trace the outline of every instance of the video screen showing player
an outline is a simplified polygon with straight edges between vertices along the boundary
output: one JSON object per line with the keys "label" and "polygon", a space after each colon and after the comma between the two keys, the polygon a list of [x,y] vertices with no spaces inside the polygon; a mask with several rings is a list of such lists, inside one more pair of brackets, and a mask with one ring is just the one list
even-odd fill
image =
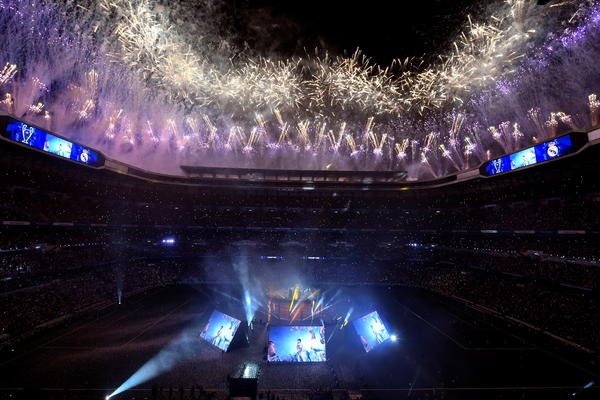
{"label": "video screen showing player", "polygon": [[510,155],[509,156],[511,163],[511,168],[512,170],[520,168],[534,164],[537,162],[536,159],[535,148],[529,148]]}
{"label": "video screen showing player", "polygon": [[353,324],[361,342],[366,352],[370,351],[378,345],[384,342],[390,338],[390,336],[386,328],[377,311],[374,311],[354,321]]}
{"label": "video screen showing player", "polygon": [[66,158],[70,158],[73,144],[70,142],[60,138],[47,134],[46,139],[43,150],[60,156]]}
{"label": "video screen showing player", "polygon": [[227,350],[239,326],[241,321],[215,310],[212,313],[208,321],[200,333],[200,337],[224,351],[228,351]]}
{"label": "video screen showing player", "polygon": [[267,360],[270,362],[326,362],[326,338],[323,326],[270,326],[269,339],[267,351]]}

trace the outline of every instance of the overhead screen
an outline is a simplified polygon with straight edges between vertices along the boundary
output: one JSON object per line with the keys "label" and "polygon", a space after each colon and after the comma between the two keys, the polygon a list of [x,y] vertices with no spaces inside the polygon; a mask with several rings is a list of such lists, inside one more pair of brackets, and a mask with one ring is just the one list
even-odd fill
{"label": "overhead screen", "polygon": [[380,317],[377,311],[374,311],[354,321],[353,325],[366,352],[370,351],[377,346],[390,338],[390,336],[386,327]]}
{"label": "overhead screen", "polygon": [[208,321],[201,332],[200,336],[205,340],[224,351],[227,351],[239,326],[241,321],[230,316],[215,310],[212,313]]}
{"label": "overhead screen", "polygon": [[49,133],[12,118],[8,118],[3,134],[3,136],[14,141],[36,148],[55,155],[87,165],[97,167],[103,165],[103,160],[101,154],[93,150]]}
{"label": "overhead screen", "polygon": [[585,134],[577,133],[571,133],[540,144],[503,157],[486,162],[482,167],[482,174],[489,176],[511,171],[542,162],[557,158],[573,153],[582,147],[585,142]]}
{"label": "overhead screen", "polygon": [[269,331],[268,354],[268,362],[322,362],[326,361],[326,342],[324,326],[271,326]]}

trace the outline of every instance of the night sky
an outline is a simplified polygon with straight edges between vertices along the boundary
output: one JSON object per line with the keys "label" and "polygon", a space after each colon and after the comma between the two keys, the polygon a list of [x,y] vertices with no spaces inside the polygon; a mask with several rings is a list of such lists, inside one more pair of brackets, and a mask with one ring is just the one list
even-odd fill
{"label": "night sky", "polygon": [[467,20],[467,14],[476,15],[490,2],[478,0],[448,0],[388,1],[372,0],[360,3],[336,0],[314,0],[292,1],[262,0],[232,0],[228,2],[237,25],[244,34],[240,35],[254,51],[266,56],[279,55],[283,57],[294,55],[301,56],[317,47],[333,54],[351,54],[358,47],[376,62],[386,65],[393,59],[436,53],[447,49]]}

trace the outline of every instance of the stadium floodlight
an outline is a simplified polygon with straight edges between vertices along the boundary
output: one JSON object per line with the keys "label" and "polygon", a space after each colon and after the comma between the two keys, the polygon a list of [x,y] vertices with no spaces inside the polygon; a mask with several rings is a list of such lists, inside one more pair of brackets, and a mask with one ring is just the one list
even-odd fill
{"label": "stadium floodlight", "polygon": [[171,245],[175,244],[175,239],[171,237],[166,238],[162,239],[162,244],[167,245]]}
{"label": "stadium floodlight", "polygon": [[395,334],[392,334],[390,337],[391,341],[396,342],[398,338],[397,337]]}
{"label": "stadium floodlight", "polygon": [[194,325],[184,330],[168,344],[144,364],[106,398],[109,399],[131,389],[151,380],[175,367],[178,363],[189,358],[197,352],[201,342],[198,340],[197,327]]}

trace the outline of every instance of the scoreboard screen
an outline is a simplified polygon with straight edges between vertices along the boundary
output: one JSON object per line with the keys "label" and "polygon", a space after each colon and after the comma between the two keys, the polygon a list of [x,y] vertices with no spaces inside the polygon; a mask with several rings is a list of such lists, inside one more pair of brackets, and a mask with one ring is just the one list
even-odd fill
{"label": "scoreboard screen", "polygon": [[507,172],[561,157],[576,152],[586,143],[585,134],[576,132],[567,134],[545,142],[525,149],[487,162],[482,165],[480,172],[486,176],[490,176]]}
{"label": "scoreboard screen", "polygon": [[2,124],[3,130],[2,135],[6,138],[11,140],[79,163],[95,167],[99,167],[103,165],[103,156],[98,152],[89,148],[60,137],[28,124],[10,117],[3,117],[4,120]]}

